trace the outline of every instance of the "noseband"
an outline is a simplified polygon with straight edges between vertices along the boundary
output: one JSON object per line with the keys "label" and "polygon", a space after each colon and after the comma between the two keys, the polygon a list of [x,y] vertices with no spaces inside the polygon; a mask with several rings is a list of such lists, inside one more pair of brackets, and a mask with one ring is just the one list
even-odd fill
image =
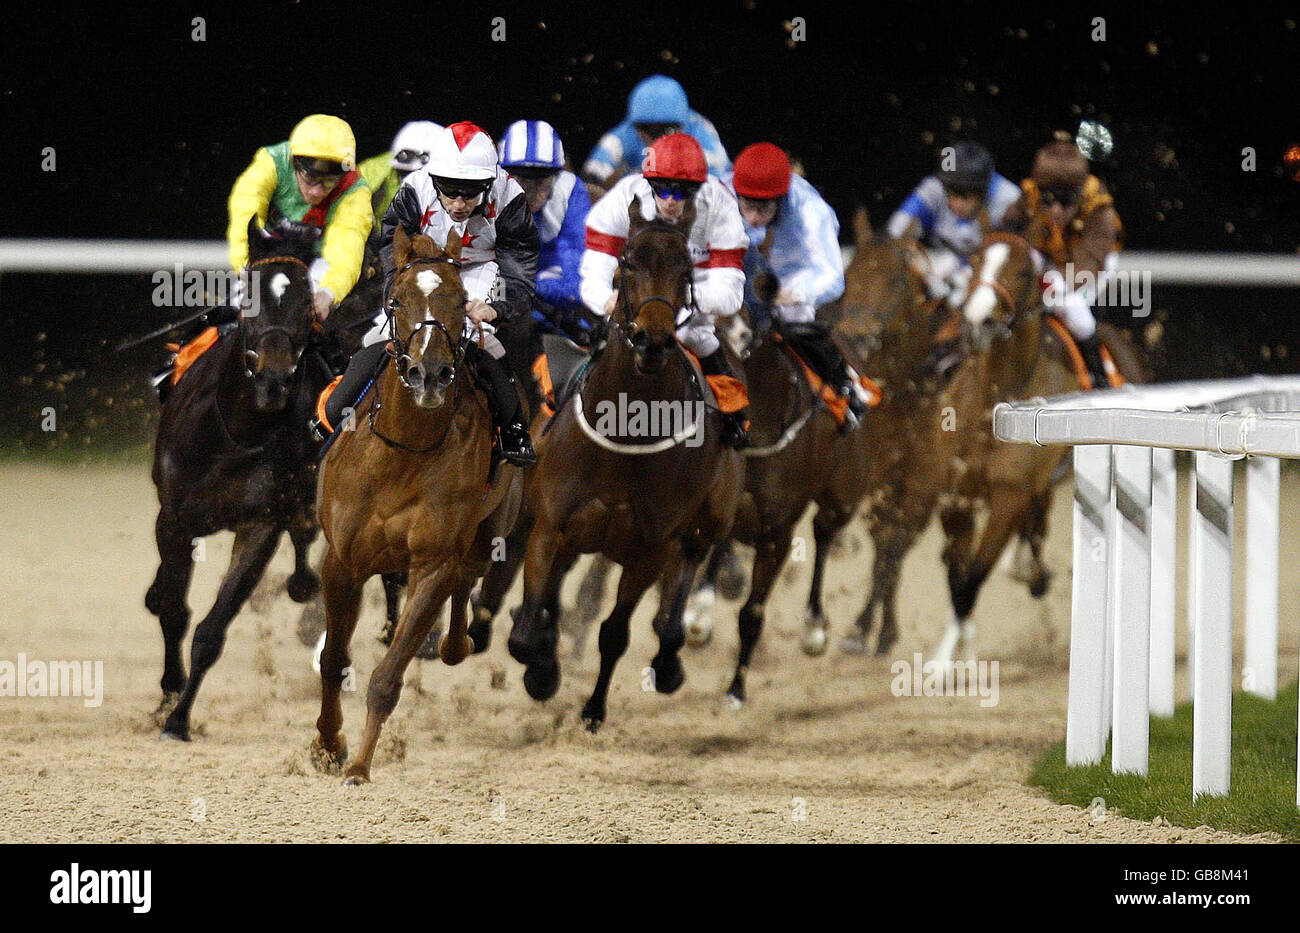
{"label": "noseband", "polygon": [[[295,350],[292,363],[287,374],[290,378],[296,373],[297,367],[306,346],[306,341],[298,344],[293,331],[285,325],[275,324],[264,327],[258,335],[259,344],[265,337],[273,333],[281,333]],[[254,370],[259,358],[258,352],[248,347],[248,335],[244,323],[247,318],[241,313],[239,320],[239,325],[245,374],[249,378],[254,378]],[[309,272],[309,268],[303,260],[292,256],[272,256],[249,263],[247,269],[251,270],[260,266],[278,263],[290,263],[302,267],[305,272]]]}
{"label": "noseband", "polygon": [[[636,331],[635,323],[643,309],[649,304],[660,303],[668,307],[675,324],[678,311],[678,303],[666,296],[655,294],[642,299],[633,309],[626,288],[620,287],[619,292],[619,307],[623,320],[613,322],[623,340],[629,347],[633,346],[632,339]],[[619,259],[619,271],[625,275],[629,274],[628,264],[630,252],[634,243],[647,232],[670,232],[679,238],[688,260],[688,270],[685,276],[687,298],[684,306],[694,312],[698,311],[693,285],[693,276],[689,269],[690,256],[687,236],[676,228],[664,225],[644,227],[629,239]]]}
{"label": "noseband", "polygon": [[[405,341],[397,335],[396,326],[397,315],[390,298],[387,310],[389,318],[389,346],[385,352],[393,358],[399,378],[407,389],[413,388],[407,377],[411,359],[409,348],[421,328],[432,327],[443,335],[453,356],[452,373],[449,385],[454,382],[465,353],[465,345],[463,340],[454,339],[444,324],[436,319],[430,318],[415,325]],[[419,258],[409,261],[397,271],[398,277],[419,264],[445,263],[459,270],[463,267],[461,262],[448,256]]]}

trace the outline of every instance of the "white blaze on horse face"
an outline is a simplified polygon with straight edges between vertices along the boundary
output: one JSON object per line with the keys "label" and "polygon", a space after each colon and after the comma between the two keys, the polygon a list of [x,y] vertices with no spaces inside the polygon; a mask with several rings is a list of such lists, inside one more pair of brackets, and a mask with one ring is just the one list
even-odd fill
{"label": "white blaze on horse face", "polygon": [[421,291],[426,297],[441,284],[441,278],[435,271],[426,269],[418,272],[416,278],[417,285]]}
{"label": "white blaze on horse face", "polygon": [[980,277],[980,283],[973,291],[965,306],[964,313],[967,320],[972,326],[979,326],[987,320],[997,306],[997,295],[992,286],[1009,255],[1010,250],[1008,244],[999,242],[992,245],[985,251]]}
{"label": "white blaze on horse face", "polygon": [[281,299],[290,282],[289,277],[284,273],[277,273],[271,280],[269,287],[271,292],[277,301]]}

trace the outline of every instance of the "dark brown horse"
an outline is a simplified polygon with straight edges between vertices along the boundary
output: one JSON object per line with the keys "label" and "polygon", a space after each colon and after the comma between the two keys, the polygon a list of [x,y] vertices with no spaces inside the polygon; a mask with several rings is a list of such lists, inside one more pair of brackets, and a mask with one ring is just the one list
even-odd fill
{"label": "dark brown horse", "polygon": [[[317,531],[311,510],[315,493],[317,444],[309,437],[308,424],[316,396],[330,377],[324,361],[310,349],[314,320],[308,267],[313,251],[311,243],[267,236],[249,219],[248,301],[241,314],[238,331],[226,335],[195,361],[164,404],[156,442],[153,477],[161,504],[155,527],[161,564],[145,598],[148,609],[159,617],[165,644],[161,713],[168,711],[163,737],[189,740],[191,709],[204,676],[220,656],[228,626],[258,582],[284,531],[288,530],[295,549],[296,567],[287,584],[290,596],[301,603],[316,594],[320,582],[307,565],[307,550]],[[188,679],[179,653],[190,615],[186,600],[198,539],[221,530],[235,531],[232,557],[213,606],[194,632]]]}
{"label": "dark brown horse", "polygon": [[439,648],[442,661],[456,665],[473,650],[467,633],[466,602],[473,583],[488,567],[493,539],[506,535],[517,513],[521,493],[518,470],[510,465],[491,466],[491,419],[484,396],[468,381],[462,342],[466,297],[460,274],[460,237],[452,232],[444,251],[425,235],[409,239],[400,227],[394,234],[395,276],[390,297],[392,360],[354,413],[355,430],[341,430],[322,464],[318,511],[329,547],[322,566],[327,632],[321,659],[322,701],[316,744],[317,762],[328,771],[343,765],[347,755],[340,695],[365,581],[375,575],[406,574],[410,591],[388,650],[372,674],[367,694],[367,718],[361,749],[347,770],[345,784],[368,782],[372,758],[383,725],[399,700],[404,672],[435,623],[443,603],[452,598],[451,622]]}
{"label": "dark brown horse", "polygon": [[[686,597],[698,565],[713,541],[728,535],[743,482],[743,465],[737,453],[721,446],[719,415],[704,409],[694,369],[674,338],[677,310],[689,306],[693,269],[685,243],[695,213],[690,202],[677,225],[643,220],[635,200],[629,210],[630,228],[617,279],[618,299],[606,348],[590,367],[584,384],[552,420],[539,445],[539,462],[531,473],[527,498],[532,524],[525,553],[524,604],[516,611],[508,645],[512,656],[526,666],[524,682],[531,697],[542,701],[554,695],[561,681],[557,650],[558,595],[561,579],[581,553],[602,553],[622,566],[615,608],[602,624],[599,637],[600,675],[581,716],[593,732],[606,719],[606,698],[615,665],[627,647],[629,618],[644,592],[663,575],[669,576],[655,627],[661,648],[651,663],[656,691],[672,694],[685,681],[679,653],[684,637],[681,621]],[[681,411],[682,430],[632,430],[631,416],[624,424],[602,423],[601,414],[624,410]]]}

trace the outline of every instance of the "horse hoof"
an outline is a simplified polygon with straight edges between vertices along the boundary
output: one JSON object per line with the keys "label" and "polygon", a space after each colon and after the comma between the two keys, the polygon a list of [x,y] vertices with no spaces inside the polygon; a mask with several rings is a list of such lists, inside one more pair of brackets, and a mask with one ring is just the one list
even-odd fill
{"label": "horse hoof", "polygon": [[369,774],[359,771],[354,773],[349,773],[344,779],[342,783],[344,787],[352,787],[361,786],[370,782]]}
{"label": "horse hoof", "polygon": [[685,633],[686,643],[692,647],[697,648],[706,646],[711,640],[713,628],[711,619],[706,616],[695,615],[683,621],[683,625]]}
{"label": "horse hoof", "polygon": [[296,627],[296,636],[304,647],[311,648],[315,646],[320,636],[326,630],[326,622],[323,605],[318,602],[311,602],[304,607],[300,614]]}
{"label": "horse hoof", "polygon": [[319,577],[313,572],[309,570],[296,571],[289,576],[286,586],[290,598],[297,603],[306,603],[317,595],[320,591],[321,586]]}
{"label": "horse hoof", "polygon": [[439,646],[443,636],[440,625],[436,627],[429,633],[424,642],[415,653],[415,657],[422,660],[433,660],[440,657],[440,653]]}
{"label": "horse hoof", "polygon": [[877,647],[875,653],[878,658],[889,654],[897,638],[893,636],[886,636],[882,634],[878,641]]}
{"label": "horse hoof", "polygon": [[854,633],[844,637],[840,644],[841,652],[852,655],[862,655],[866,653],[867,649],[866,637],[860,633]]}
{"label": "horse hoof", "polygon": [[326,748],[318,736],[313,742],[309,750],[310,759],[314,769],[321,773],[329,775],[336,775],[340,773],[347,758],[347,747],[346,742],[340,738],[338,750],[331,750]]}
{"label": "horse hoof", "polygon": [[530,664],[526,667],[523,680],[527,692],[532,699],[539,701],[549,700],[558,690],[561,678],[558,662],[550,662]]}
{"label": "horse hoof", "polygon": [[656,691],[662,694],[671,694],[677,691],[683,684],[685,680],[685,672],[680,660],[675,656],[665,660],[652,662],[652,669],[654,673],[654,686]]}
{"label": "horse hoof", "polygon": [[454,642],[449,634],[441,639],[439,646],[439,656],[446,665],[454,665],[458,664],[474,651],[475,645],[470,637],[464,636]]}
{"label": "horse hoof", "polygon": [[584,708],[582,715],[582,721],[587,732],[594,734],[600,730],[605,717],[605,710],[594,707],[590,701]]}
{"label": "horse hoof", "polygon": [[735,692],[728,692],[726,699],[726,708],[732,712],[737,712],[743,709],[745,705],[745,700],[743,695],[739,695]]}
{"label": "horse hoof", "polygon": [[159,741],[171,741],[190,742],[191,740],[187,730],[183,731],[179,731],[171,729],[166,729],[160,733]]}
{"label": "horse hoof", "polygon": [[1050,582],[1050,574],[1045,574],[1029,584],[1029,592],[1031,596],[1036,599],[1040,599],[1044,597],[1049,590]]}
{"label": "horse hoof", "polygon": [[473,621],[468,628],[468,634],[473,644],[473,654],[480,654],[486,652],[490,646],[491,640],[491,619],[485,621]]}
{"label": "horse hoof", "polygon": [[806,655],[815,657],[823,655],[826,651],[828,640],[825,628],[815,624],[806,626],[800,642],[801,648]]}

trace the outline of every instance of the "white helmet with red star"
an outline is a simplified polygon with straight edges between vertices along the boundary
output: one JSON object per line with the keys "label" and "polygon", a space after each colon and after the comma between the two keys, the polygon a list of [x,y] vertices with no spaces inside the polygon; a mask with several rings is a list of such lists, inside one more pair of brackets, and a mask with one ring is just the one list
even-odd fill
{"label": "white helmet with red star", "polygon": [[434,141],[426,171],[433,177],[467,181],[489,182],[495,178],[497,173],[497,151],[490,136],[481,127],[469,122],[458,122],[448,126],[439,133]]}

